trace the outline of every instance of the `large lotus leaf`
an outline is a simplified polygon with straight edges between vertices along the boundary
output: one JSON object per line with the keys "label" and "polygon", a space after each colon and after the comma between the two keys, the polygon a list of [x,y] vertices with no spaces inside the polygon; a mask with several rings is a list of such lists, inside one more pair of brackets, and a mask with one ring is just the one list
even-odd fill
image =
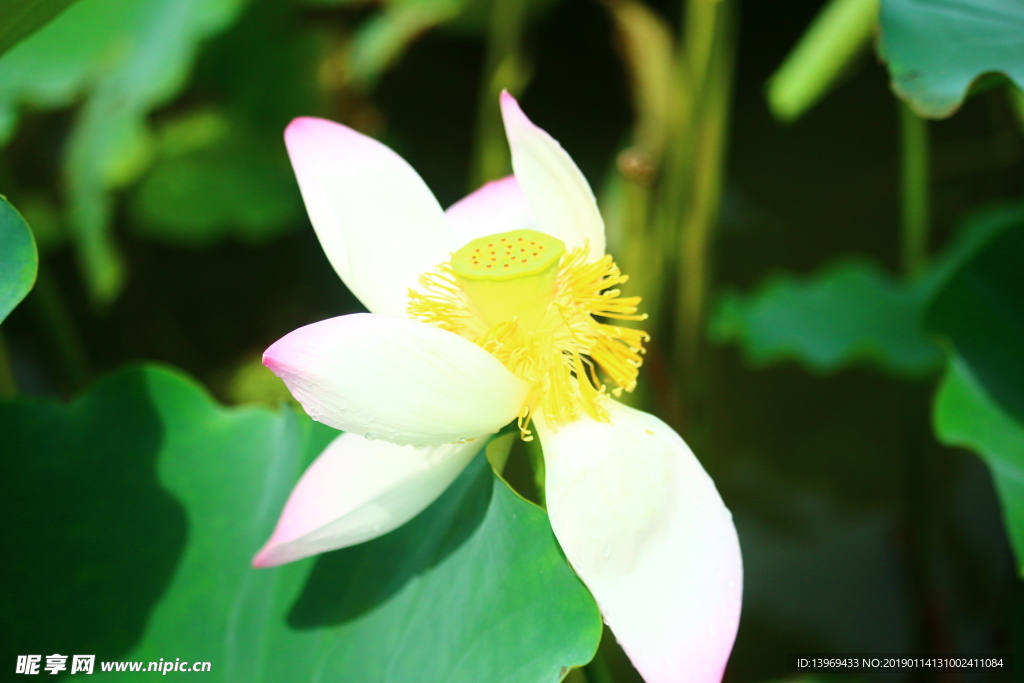
{"label": "large lotus leaf", "polygon": [[13,131],[17,109],[22,103],[37,107],[65,106],[82,93],[87,95],[68,142],[64,166],[68,192],[70,217],[91,294],[99,301],[108,301],[120,291],[123,275],[110,232],[113,204],[108,190],[134,178],[147,161],[149,137],[145,116],[177,93],[184,84],[200,41],[225,26],[236,16],[244,0],[82,0],[0,59],[0,141]]}
{"label": "large lotus leaf", "polygon": [[963,359],[954,356],[936,396],[934,411],[935,430],[940,440],[949,445],[970,448],[982,458],[990,469],[1002,507],[1005,525],[1016,559],[1019,573],[1024,577],[1024,425],[1004,410],[989,395]]}
{"label": "large lotus leaf", "polygon": [[856,261],[834,265],[808,278],[781,275],[769,281],[750,297],[730,293],[723,299],[711,323],[711,336],[714,341],[739,343],[747,359],[754,365],[763,365],[782,360],[796,360],[817,371],[831,371],[858,361],[868,362],[896,374],[919,374],[937,368],[942,360],[941,351],[923,332],[918,320],[929,290],[921,282],[906,284],[896,282],[873,263]]}
{"label": "large lotus leaf", "polygon": [[973,83],[982,75],[990,73],[1002,74],[1024,89],[1024,4],[1019,0],[882,0],[880,17],[881,33],[879,46],[882,57],[888,65],[894,90],[909,102],[920,115],[933,118],[948,117],[961,105]]}
{"label": "large lotus leaf", "polygon": [[928,328],[949,338],[974,375],[1003,409],[1024,421],[1024,293],[1024,202],[1006,210],[1002,227],[959,261],[929,304],[925,319]]}
{"label": "large lotus leaf", "polygon": [[0,194],[0,322],[2,322],[13,309],[30,291],[35,281],[38,265],[38,256],[32,233],[28,226],[17,210]]}
{"label": "large lotus leaf", "polygon": [[168,657],[211,662],[210,681],[555,681],[563,671],[589,661],[601,635],[600,617],[591,597],[563,560],[543,511],[515,495],[494,474],[481,454],[441,498],[410,523],[376,541],[267,571],[250,568],[250,557],[268,535],[288,493],[304,466],[337,433],[289,411],[221,408],[188,378],[164,369],[146,368],[116,373],[69,407],[23,401],[0,406],[5,494],[19,515],[12,522],[20,552],[5,557],[5,618],[18,636],[10,653],[96,653],[98,660],[156,661]]}
{"label": "large lotus leaf", "polygon": [[20,40],[26,37],[52,19],[67,7],[73,0],[0,0],[0,56]]}
{"label": "large lotus leaf", "polygon": [[162,421],[151,400],[149,383],[159,371],[121,373],[97,385],[89,394],[66,406],[46,402],[22,400],[0,403],[0,490],[5,506],[5,537],[10,549],[0,563],[0,592],[4,607],[0,612],[5,660],[12,662],[17,654],[92,654],[116,659],[129,651],[142,634],[151,607],[168,585],[186,538],[185,512],[157,480],[156,465],[163,437]]}

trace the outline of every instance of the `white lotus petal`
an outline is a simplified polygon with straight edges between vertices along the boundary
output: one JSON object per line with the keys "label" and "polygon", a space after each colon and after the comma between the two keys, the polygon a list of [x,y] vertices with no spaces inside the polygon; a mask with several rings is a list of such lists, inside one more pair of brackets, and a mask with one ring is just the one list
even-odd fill
{"label": "white lotus petal", "polygon": [[297,329],[276,342],[264,354],[263,363],[284,380],[294,397],[301,403],[311,417],[338,429],[399,444],[438,445],[495,432],[518,415],[527,394],[527,385],[483,349],[464,338],[431,325],[405,319],[369,314],[357,314],[333,318]]}
{"label": "white lotus petal", "polygon": [[605,254],[604,224],[591,188],[583,175],[566,151],[551,136],[528,119],[510,94],[503,92],[501,96],[501,107],[505,128],[511,151],[514,172],[528,199],[541,231],[560,239],[571,249],[589,243],[589,260],[595,261]]}
{"label": "white lotus petal", "polygon": [[713,483],[682,439],[656,417],[609,401],[610,423],[600,423],[586,417],[554,429],[540,418],[536,426],[543,445],[546,465],[546,499],[553,529],[572,567],[592,592],[609,626],[647,683],[718,683],[721,679],[738,627],[742,590],[742,560],[733,522]]}
{"label": "white lotus petal", "polygon": [[307,469],[291,493],[271,537],[252,561],[255,567],[275,566],[320,553],[357,544],[390,532],[413,518],[440,496],[482,447],[485,439],[474,439],[465,443],[419,448],[369,440],[354,434],[343,434],[336,438]]}
{"label": "white lotus petal", "polygon": [[525,194],[513,175],[486,184],[447,209],[446,214],[460,246],[474,239],[499,233],[523,229],[539,230],[531,211]]}
{"label": "white lotus petal", "polygon": [[430,270],[450,257],[450,252],[458,247],[439,204],[415,170],[397,154],[381,143],[340,124],[317,118],[304,117],[293,120],[285,131],[285,141],[310,219],[328,259],[351,291],[373,312],[406,317],[408,287],[416,287],[419,274]]}

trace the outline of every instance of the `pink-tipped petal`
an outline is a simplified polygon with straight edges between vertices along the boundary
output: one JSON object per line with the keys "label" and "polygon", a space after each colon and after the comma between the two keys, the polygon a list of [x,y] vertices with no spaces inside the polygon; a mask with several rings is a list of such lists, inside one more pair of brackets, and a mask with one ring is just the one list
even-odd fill
{"label": "pink-tipped petal", "polygon": [[285,132],[286,145],[312,225],[331,264],[352,292],[373,312],[405,318],[408,302],[407,289],[417,285],[419,275],[448,259],[451,251],[458,248],[440,205],[415,170],[388,147],[343,125],[323,119],[305,117],[294,119]]}
{"label": "pink-tipped petal", "polygon": [[375,314],[357,314],[332,318],[297,329],[273,344],[264,354],[263,363],[286,382],[287,387],[311,417],[337,429],[398,444],[440,445],[495,432],[518,415],[528,392],[527,384],[507,370],[495,357],[463,337],[425,323]]}
{"label": "pink-tipped petal", "polygon": [[589,244],[589,261],[597,260],[605,254],[604,224],[591,188],[582,173],[562,146],[543,130],[532,123],[521,110],[515,98],[506,92],[501,93],[501,107],[506,133],[511,150],[513,170],[528,199],[541,231],[560,239],[571,249]]}
{"label": "pink-tipped petal", "polygon": [[733,520],[711,480],[685,443],[672,429],[652,415],[609,401],[610,423],[597,422],[587,417],[555,428],[539,417],[536,426],[543,445],[546,468],[546,499],[552,527],[571,565],[593,594],[607,623],[647,683],[718,683],[722,677],[738,628],[742,591],[742,559]]}
{"label": "pink-tipped petal", "polygon": [[487,183],[447,209],[446,215],[460,245],[465,244],[474,239],[499,233],[522,229],[539,230],[531,211],[527,198],[515,177],[511,175],[504,178]]}
{"label": "pink-tipped petal", "polygon": [[253,559],[254,567],[272,567],[313,555],[357,544],[388,533],[410,520],[440,496],[480,449],[485,440],[475,439],[463,443],[417,449],[411,446],[401,446],[381,441],[371,441],[353,434],[343,434],[335,439],[309,467],[291,492],[271,537]]}

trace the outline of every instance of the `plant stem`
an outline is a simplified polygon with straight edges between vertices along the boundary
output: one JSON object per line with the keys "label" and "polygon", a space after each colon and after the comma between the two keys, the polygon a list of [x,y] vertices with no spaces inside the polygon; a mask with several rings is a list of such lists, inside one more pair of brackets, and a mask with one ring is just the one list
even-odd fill
{"label": "plant stem", "polygon": [[707,28],[714,31],[714,40],[697,42],[702,46],[707,45],[711,53],[705,57],[696,58],[693,63],[706,63],[707,74],[694,76],[693,81],[704,85],[696,95],[697,109],[691,134],[694,141],[691,161],[689,203],[680,221],[679,270],[676,321],[676,366],[687,377],[693,378],[697,362],[707,296],[710,282],[710,255],[712,239],[717,222],[722,187],[734,61],[734,17],[730,0],[721,0],[717,5],[716,21]]}
{"label": "plant stem", "polygon": [[[935,534],[933,519],[938,506],[937,465],[928,447],[931,441],[929,406],[934,387],[929,385],[912,384],[904,390],[904,437],[907,556],[911,603],[915,618],[917,649],[933,654],[949,654],[953,649],[934,574]],[[901,265],[904,276],[910,278],[920,275],[926,266],[930,217],[930,160],[927,121],[918,116],[902,99],[899,103],[901,156]],[[945,672],[939,680],[944,682],[959,680],[954,672]]]}
{"label": "plant stem", "polygon": [[926,265],[930,216],[929,160],[929,146],[927,122],[912,111],[908,104],[901,100],[899,104],[900,110],[901,152],[901,258],[904,273],[908,276],[918,275]]}
{"label": "plant stem", "polygon": [[721,26],[719,0],[687,0],[683,17],[684,23],[682,27],[683,44],[685,49],[680,55],[690,76],[690,82],[694,93],[702,92],[712,56],[717,30]]}
{"label": "plant stem", "polygon": [[6,400],[16,397],[19,393],[4,336],[0,332],[0,400]]}
{"label": "plant stem", "polygon": [[510,168],[509,154],[501,120],[498,96],[504,88],[516,96],[525,84],[527,75],[520,49],[526,14],[527,3],[523,0],[504,0],[491,4],[486,60],[479,95],[473,168],[470,177],[470,191],[485,183],[507,174]]}

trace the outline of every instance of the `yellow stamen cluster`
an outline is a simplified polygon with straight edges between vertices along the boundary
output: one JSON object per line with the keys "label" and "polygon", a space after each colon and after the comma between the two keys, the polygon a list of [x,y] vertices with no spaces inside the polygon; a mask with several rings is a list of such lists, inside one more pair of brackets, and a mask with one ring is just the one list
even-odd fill
{"label": "yellow stamen cluster", "polygon": [[[598,321],[598,317],[612,320],[637,321],[647,317],[636,312],[640,297],[622,297],[616,287],[627,281],[609,255],[588,264],[586,247],[564,253],[562,242],[536,232],[521,230],[473,241],[434,271],[420,276],[421,291],[409,290],[409,313],[413,318],[464,336],[492,354],[532,387],[518,421],[524,439],[530,440],[529,421],[538,412],[555,424],[564,424],[584,414],[605,422],[609,415],[602,404],[607,391],[603,376],[610,382],[614,396],[634,389],[648,335],[643,331]],[[552,261],[550,283],[542,285],[544,258],[522,263],[521,276],[508,274],[503,260],[495,261],[507,275],[490,279],[508,284],[503,289],[482,289],[468,268],[487,267],[476,250],[490,244],[526,243],[535,242],[544,241],[545,251],[560,254],[560,260]]]}

